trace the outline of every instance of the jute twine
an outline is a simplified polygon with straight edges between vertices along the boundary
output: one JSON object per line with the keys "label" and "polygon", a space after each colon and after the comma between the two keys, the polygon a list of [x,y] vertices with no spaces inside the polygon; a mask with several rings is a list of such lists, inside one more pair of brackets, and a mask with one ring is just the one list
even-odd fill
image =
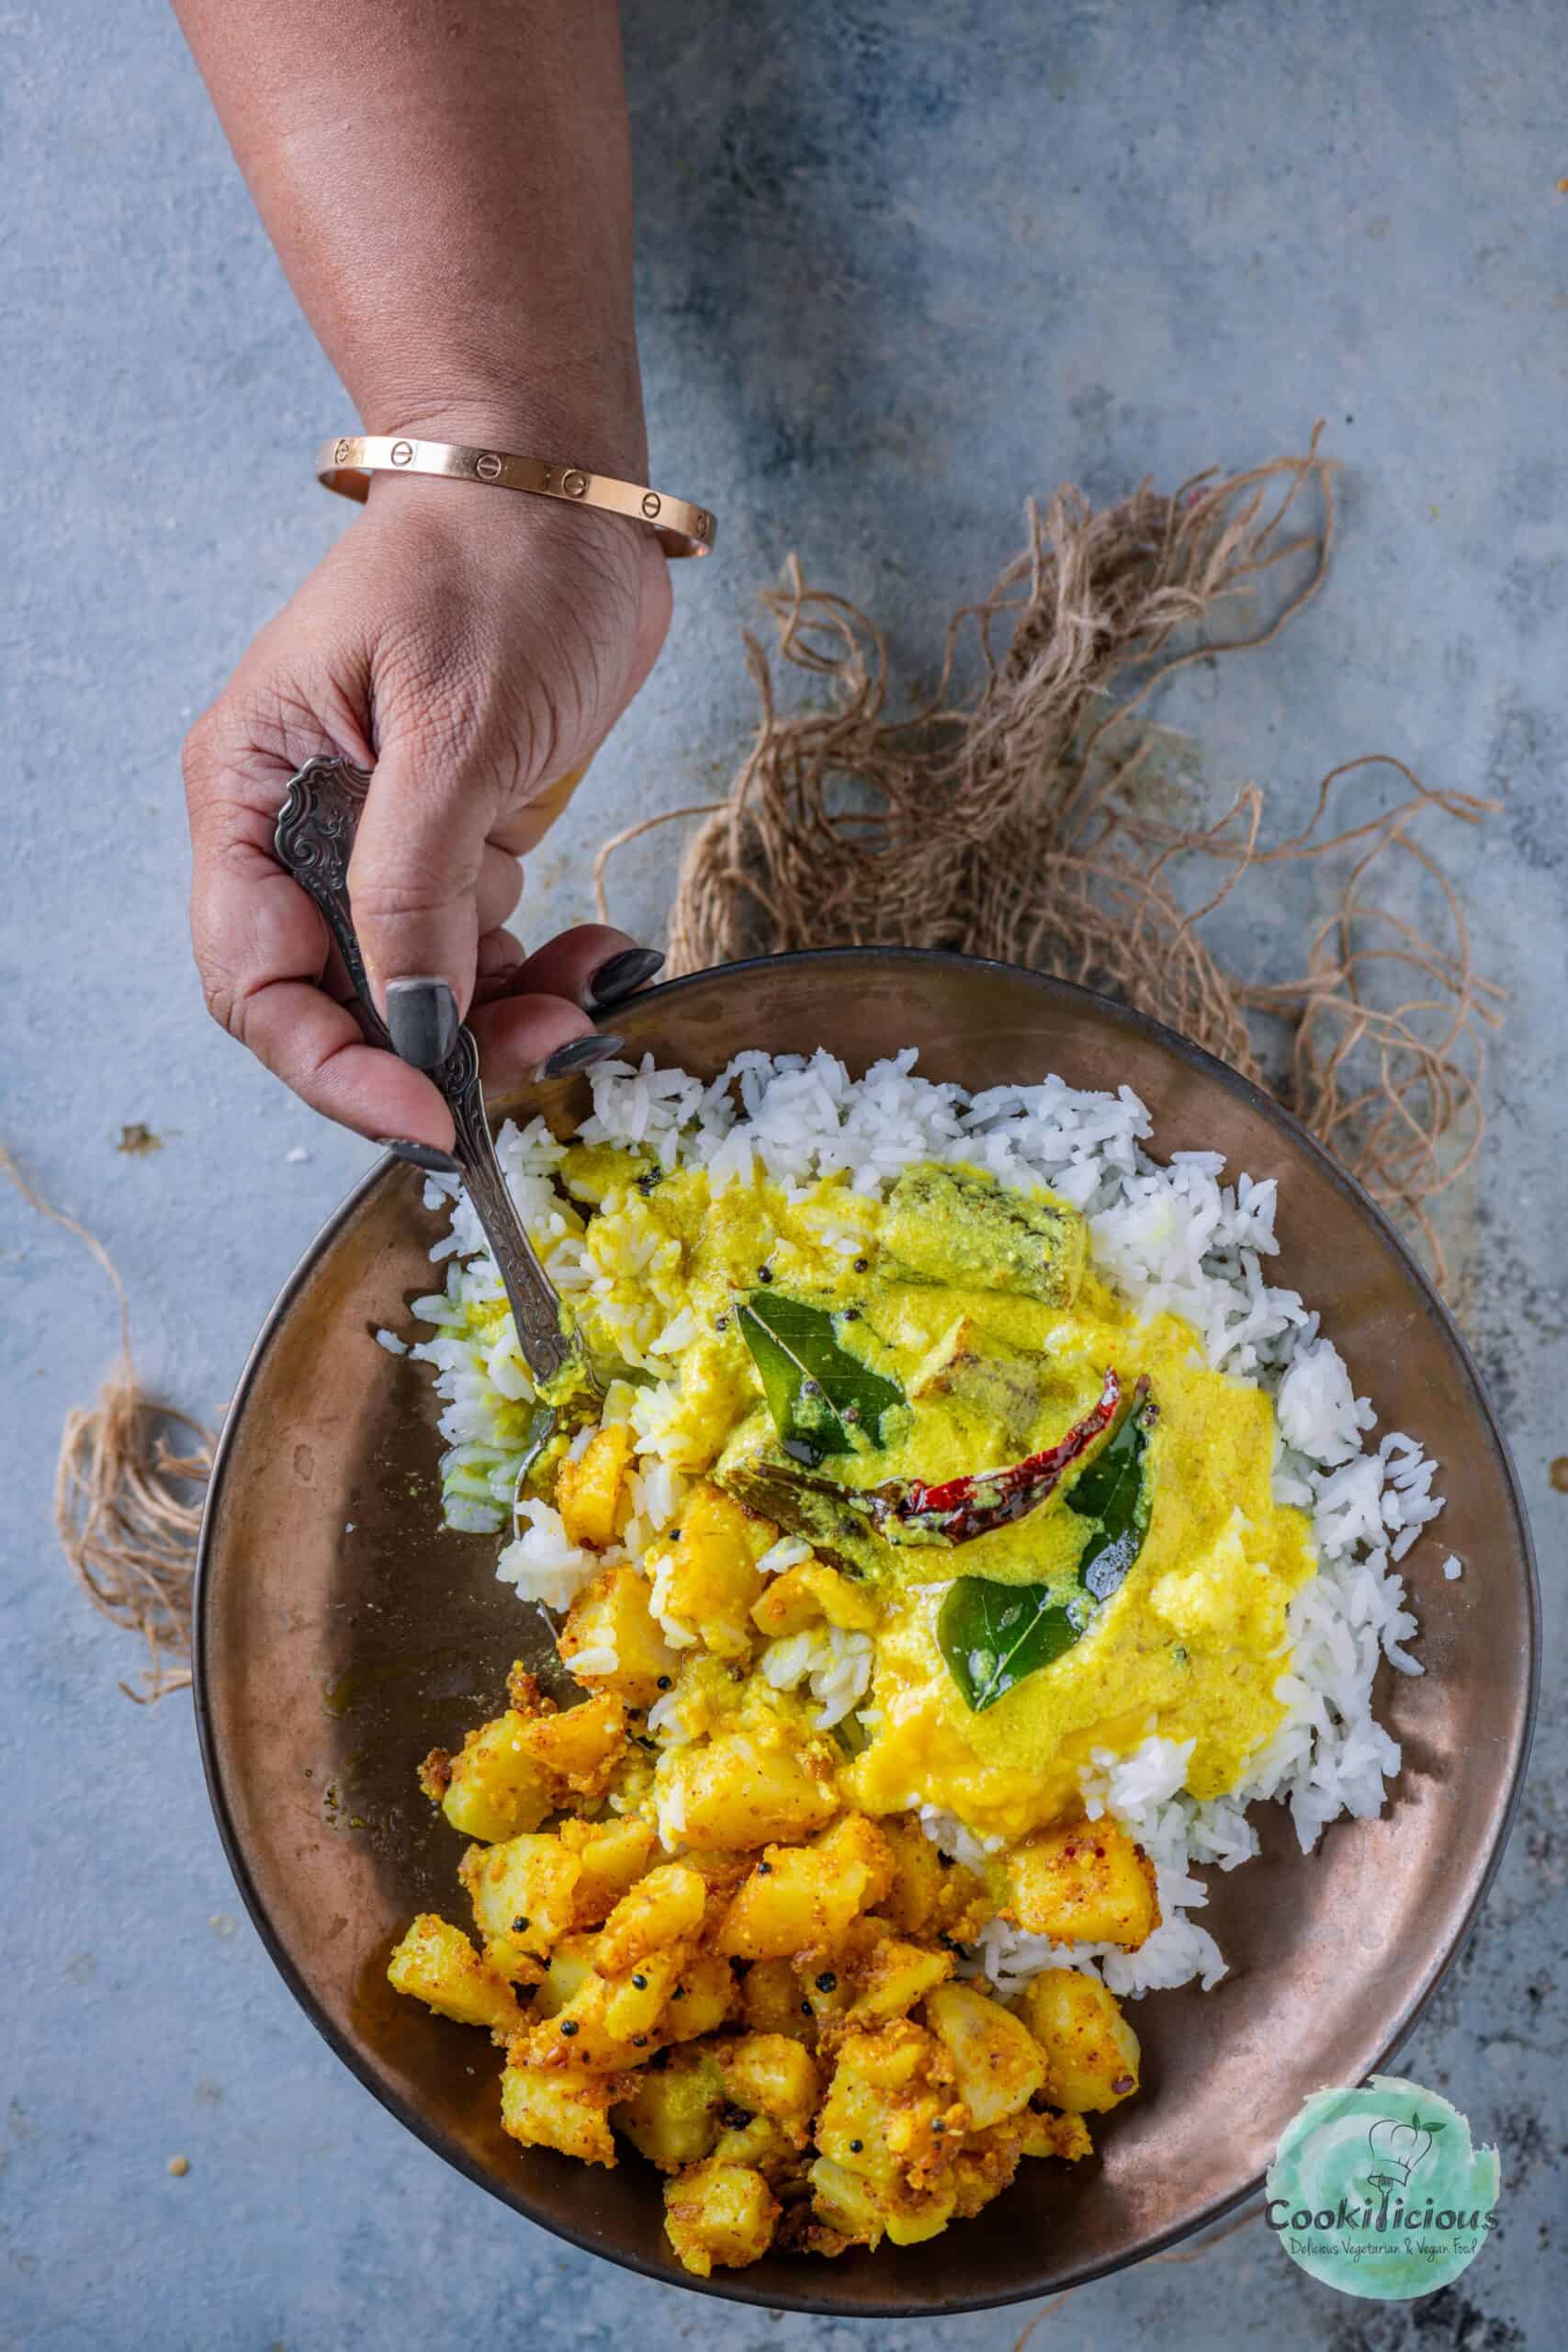
{"label": "jute twine", "polygon": [[107,1249],[79,1220],[49,1204],[24,1175],[9,1149],[0,1142],[0,1168],[35,1210],[83,1241],[103,1268],[116,1293],[119,1309],[120,1353],[93,1408],[72,1408],[63,1426],[53,1498],[56,1531],[79,1583],[99,1612],[143,1637],[149,1655],[140,1692],[121,1680],[120,1690],[140,1703],[188,1685],[192,1584],[201,1510],[200,1494],[210,1470],[217,1433],[187,1414],[148,1395],[138,1378],[131,1351],[129,1302],[121,1278]]}
{"label": "jute twine", "polygon": [[[761,710],[755,742],[725,799],[647,819],[604,843],[594,871],[601,914],[614,853],[657,824],[701,818],[682,867],[667,942],[674,975],[760,953],[843,944],[934,945],[1021,963],[1100,989],[1167,1023],[1278,1093],[1407,1228],[1444,1276],[1429,1204],[1467,1167],[1482,1137],[1484,1031],[1496,1023],[1499,992],[1474,970],[1460,899],[1416,829],[1439,817],[1471,827],[1495,804],[1464,792],[1428,790],[1397,758],[1375,753],[1343,763],[1325,776],[1307,828],[1270,844],[1262,787],[1247,785],[1216,820],[1182,820],[1159,759],[1168,735],[1144,716],[1155,687],[1184,665],[1268,645],[1322,585],[1333,540],[1333,480],[1314,433],[1307,451],[1226,479],[1206,473],[1168,495],[1147,485],[1102,513],[1071,488],[1027,512],[1027,540],[985,599],[953,616],[936,689],[906,716],[893,716],[886,639],[863,612],[807,582],[795,560],[769,598],[782,663],[811,683],[802,707],[784,708],[763,647],[745,639]],[[134,1374],[123,1285],[102,1245],[38,1197],[0,1146],[0,1164],[33,1204],[92,1247],[120,1296],[121,1359],[94,1408],[72,1412],[62,1441],[55,1513],[65,1552],[95,1606],[147,1641],[146,1697],[186,1682],[198,1491],[210,1466],[212,1433],[146,1395]],[[1328,861],[1337,887],[1331,910],[1309,933],[1297,978],[1266,983],[1224,967],[1202,927],[1250,876],[1307,860]],[[1417,878],[1437,934],[1383,902],[1399,865]],[[1383,801],[1326,830],[1348,778]],[[1264,1040],[1283,1029],[1288,1050],[1269,1061]]]}

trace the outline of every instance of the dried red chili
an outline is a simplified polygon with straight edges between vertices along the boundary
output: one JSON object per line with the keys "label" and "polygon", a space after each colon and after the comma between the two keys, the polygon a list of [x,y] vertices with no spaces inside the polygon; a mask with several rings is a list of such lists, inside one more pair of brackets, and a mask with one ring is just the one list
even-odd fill
{"label": "dried red chili", "polygon": [[879,1532],[899,1541],[898,1532],[952,1544],[963,1544],[1021,1518],[1049,1497],[1065,1473],[1112,1421],[1121,1396],[1118,1374],[1108,1368],[1100,1398],[1090,1411],[1055,1444],[1000,1469],[956,1477],[934,1486],[917,1478],[892,1480],[852,1495],[852,1503],[868,1510]]}

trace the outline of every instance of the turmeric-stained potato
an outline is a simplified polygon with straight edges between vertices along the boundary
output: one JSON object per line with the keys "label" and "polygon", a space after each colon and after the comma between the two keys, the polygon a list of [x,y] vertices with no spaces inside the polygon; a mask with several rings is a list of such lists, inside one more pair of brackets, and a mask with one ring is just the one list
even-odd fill
{"label": "turmeric-stained potato", "polygon": [[553,1807],[550,1781],[528,1752],[524,1741],[525,1720],[513,1709],[467,1735],[462,1750],[454,1757],[438,1750],[426,1759],[421,1783],[441,1804],[450,1825],[464,1835],[493,1843],[537,1827]]}
{"label": "turmeric-stained potato", "polygon": [[718,1951],[751,1961],[782,1958],[813,1950],[832,1951],[863,1905],[877,1899],[891,1882],[891,1860],[878,1829],[863,1816],[853,1815],[837,1824],[812,1848],[771,1845],[735,1895],[717,1934]]}
{"label": "turmeric-stained potato", "polygon": [[503,2039],[518,2031],[523,2022],[512,1984],[477,1951],[464,1932],[434,1914],[418,1915],[390,1958],[387,1973],[394,1990],[423,2001],[436,2012],[458,2022],[483,2027]]}
{"label": "turmeric-stained potato", "polygon": [[1160,1923],[1154,1869],[1144,1850],[1116,1824],[1104,1816],[1094,1822],[1083,1819],[1031,1837],[1010,1855],[1007,1869],[1010,1898],[1003,1915],[1031,1933],[1044,1935],[1055,1941],[1111,1942],[1129,1951],[1137,1949]]}
{"label": "turmeric-stained potato", "polygon": [[666,2006],[659,2030],[671,2042],[685,2042],[715,2031],[728,2021],[737,2007],[737,1988],[728,1961],[713,1954],[702,1954],[686,1963]]}
{"label": "turmeric-stained potato", "polygon": [[670,1838],[695,1848],[751,1848],[772,1840],[795,1840],[823,1829],[840,1808],[831,1757],[819,1742],[801,1752],[785,1743],[782,1731],[777,1738],[738,1731],[671,1752],[661,1762],[657,1782],[660,1826]]}
{"label": "turmeric-stained potato", "polygon": [[911,1816],[885,1819],[878,1826],[894,1861],[891,1886],[877,1906],[902,1932],[933,1938],[942,1934],[961,1941],[976,1934],[994,1907],[984,1883],[971,1871],[943,1856]]}
{"label": "turmeric-stained potato", "polygon": [[611,1914],[600,1938],[597,1964],[603,1974],[618,1975],[631,1969],[647,1955],[690,1938],[701,1925],[707,1898],[707,1886],[698,1871],[678,1861],[659,1865],[623,1896]]}
{"label": "turmeric-stained potato", "polygon": [[698,2276],[707,2277],[715,2267],[739,2267],[758,2260],[769,2248],[781,2209],[761,2174],[749,2167],[718,2163],[710,2158],[681,2173],[665,2188],[666,2228],[671,2245],[685,2268]]}
{"label": "turmeric-stained potato", "polygon": [[1030,1982],[1021,1997],[1022,2018],[1043,2052],[1046,2067],[1044,2095],[1054,2105],[1073,2115],[1108,2111],[1138,2089],[1141,2055],[1136,2035],[1125,2018],[1113,1994],[1097,1978],[1066,1969],[1047,1971]]}
{"label": "turmeric-stained potato", "polygon": [[803,2143],[799,2133],[760,2111],[753,2113],[743,2122],[734,2119],[724,2124],[709,2153],[719,2163],[745,2165],[761,2172],[777,2194],[786,2182],[792,2186],[804,2178]]}
{"label": "turmeric-stained potato", "polygon": [[726,2097],[724,2078],[716,2058],[704,2046],[672,2050],[664,2064],[637,2074],[634,2089],[611,2110],[611,2123],[637,2150],[664,2172],[678,2171],[710,2154],[720,2132],[719,2114]]}
{"label": "turmeric-stained potato", "polygon": [[814,2131],[820,2159],[810,2169],[816,2215],[828,2227],[873,2246],[885,2234],[899,2244],[913,2243],[940,2232],[953,2210],[952,2165],[961,2136],[963,2109],[952,2106],[951,2066],[937,2039],[908,2020],[845,2034],[837,2048],[837,2063]]}
{"label": "turmeric-stained potato", "polygon": [[749,2030],[763,2034],[781,2034],[812,2046],[817,2040],[818,2021],[809,2003],[803,2003],[795,1971],[786,1959],[758,1962],[746,1971],[740,1988],[741,2015]]}
{"label": "turmeric-stained potato", "polygon": [[569,1542],[581,1547],[602,1551],[615,1541],[630,1511],[629,1470],[635,1445],[634,1432],[625,1424],[615,1423],[596,1430],[579,1458],[562,1461],[557,1479],[556,1501]]}
{"label": "turmeric-stained potato", "polygon": [[822,1621],[844,1630],[874,1632],[880,1614],[869,1593],[824,1563],[809,1558],[771,1578],[751,1611],[753,1623],[770,1639],[787,1636]]}
{"label": "turmeric-stained potato", "polygon": [[575,1932],[562,1938],[554,1948],[546,1969],[544,1980],[530,2005],[529,2017],[536,2021],[558,2015],[576,1995],[585,1981],[593,1973],[598,1938],[592,1932]]}
{"label": "turmeric-stained potato", "polygon": [[777,1530],[715,1487],[705,1482],[694,1487],[684,1504],[679,1536],[662,1545],[659,1556],[664,1564],[654,1571],[657,1605],[662,1614],[679,1621],[715,1656],[740,1662],[750,1657],[752,1630],[750,1612],[762,1586],[755,1562],[776,1537]]}
{"label": "turmeric-stained potato", "polygon": [[617,1988],[594,1972],[584,1977],[559,2011],[535,2023],[521,2041],[513,2041],[513,2053],[532,2067],[545,2070],[562,2069],[600,2073],[630,2072],[653,2054],[649,2035],[623,2032],[612,2022],[611,2014]]}
{"label": "turmeric-stained potato", "polygon": [[629,1969],[605,1981],[604,2020],[610,2033],[638,2047],[640,2038],[651,2037],[691,1957],[689,1948],[677,1944],[646,1955]]}
{"label": "turmeric-stained potato", "polygon": [[952,2062],[959,2096],[969,2109],[973,2127],[979,2132],[1024,2108],[1045,2080],[1044,2056],[1033,2036],[1015,2017],[968,1984],[947,1984],[938,1987],[926,1998],[926,2021],[945,2046]]}
{"label": "turmeric-stained potato", "polygon": [[564,1804],[569,1797],[590,1800],[601,1797],[626,1747],[625,1707],[619,1696],[605,1690],[561,1712],[546,1710],[525,1720],[519,1736],[525,1754],[551,1787],[558,1803]]}
{"label": "turmeric-stained potato", "polygon": [[680,1662],[652,1615],[649,1581],[627,1563],[601,1569],[574,1599],[558,1641],[558,1656],[585,1688],[616,1693],[628,1707],[647,1709],[677,1675]]}
{"label": "turmeric-stained potato", "polygon": [[603,1924],[623,1894],[645,1874],[657,1850],[657,1840],[650,1825],[629,1815],[597,1824],[570,1820],[562,1823],[558,1834],[561,1846],[578,1860],[579,1872],[572,1894],[572,1926],[577,1928]]}
{"label": "turmeric-stained potato", "polygon": [[547,1958],[555,1943],[575,1925],[574,1898],[581,1864],[554,1835],[525,1833],[495,1845],[469,1847],[459,1865],[459,1876],[468,1894],[488,1956],[508,1975],[537,1975],[529,1966],[531,1960]]}
{"label": "turmeric-stained potato", "polygon": [[786,2127],[798,2146],[803,2143],[819,2097],[819,2077],[814,2059],[799,2041],[783,2035],[752,2033],[716,2046],[728,2101],[750,2114],[761,2113]]}
{"label": "turmeric-stained potato", "polygon": [[527,2064],[509,2064],[502,2076],[502,2117],[503,2129],[521,2143],[551,2148],[586,2163],[614,2167],[617,2157],[607,2117],[616,2086],[613,2077],[572,2073],[564,2069],[541,2070]]}
{"label": "turmeric-stained potato", "polygon": [[942,1949],[934,1950],[886,1935],[855,1968],[850,2015],[856,2023],[874,2023],[906,2015],[919,2000],[953,1974],[953,1955]]}

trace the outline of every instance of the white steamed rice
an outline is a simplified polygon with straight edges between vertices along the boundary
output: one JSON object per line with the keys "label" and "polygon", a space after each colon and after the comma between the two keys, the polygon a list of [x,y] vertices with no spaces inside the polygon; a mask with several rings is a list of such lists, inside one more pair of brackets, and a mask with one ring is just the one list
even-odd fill
{"label": "white steamed rice", "polygon": [[[908,1164],[927,1158],[980,1164],[1004,1182],[1048,1185],[1089,1217],[1096,1264],[1143,1317],[1170,1309],[1192,1324],[1213,1367],[1259,1385],[1274,1397],[1280,1435],[1275,1494],[1312,1514],[1320,1566],[1290,1604],[1291,1649],[1275,1687],[1285,1717],[1235,1794],[1201,1804],[1182,1791],[1190,1747],[1153,1736],[1129,1755],[1097,1754],[1083,1790],[1089,1813],[1108,1812],[1145,1845],[1156,1869],[1162,1925],[1136,1953],[1097,1945],[1054,1946],[994,1919],[982,1933],[972,1964],[1006,1991],[1048,1965],[1097,1972],[1119,1996],[1222,1977],[1227,1963],[1196,1915],[1208,1901],[1201,1868],[1234,1869],[1258,1849],[1246,1809],[1259,1799],[1287,1804],[1303,1852],[1341,1815],[1377,1815],[1401,1750],[1373,1716],[1372,1684],[1382,1659],[1406,1675],[1423,1671],[1407,1646],[1417,1629],[1397,1564],[1441,1509],[1431,1460],[1403,1432],[1375,1437],[1376,1415],[1299,1295],[1266,1283],[1261,1265],[1275,1253],[1276,1184],[1226,1173],[1221,1154],[1200,1150],[1150,1158],[1151,1115],[1128,1087],[1113,1094],[1074,1090],[1058,1078],[976,1094],[915,1076],[912,1048],[876,1065],[857,1083],[836,1058],[742,1054],[711,1084],[675,1070],[611,1062],[592,1073],[593,1106],[582,1140],[640,1148],[664,1166],[705,1164],[716,1191],[762,1175],[795,1193],[841,1170],[849,1180],[831,1245],[856,1252],[855,1196],[881,1196]],[[435,1334],[412,1352],[434,1365],[444,1401],[446,1516],[458,1527],[499,1532],[510,1519],[519,1456],[502,1408],[531,1394],[509,1324],[485,1347],[468,1337],[466,1309],[503,1296],[471,1206],[459,1196],[433,1258],[447,1261],[446,1287],[414,1307]],[[553,1183],[562,1149],[541,1121],[503,1127],[497,1147],[512,1193],[558,1287],[610,1311],[615,1286]],[[678,1517],[685,1482],[659,1450],[674,1394],[669,1385],[612,1396],[610,1410],[637,1432],[632,1520],[618,1554],[638,1558]],[[771,1644],[761,1669],[780,1688],[807,1687],[827,1726],[861,1707],[871,1675],[870,1641],[825,1630]],[[548,1505],[526,1500],[497,1572],[524,1596],[563,1609],[601,1558],[575,1550]],[[690,1329],[680,1313],[614,1330],[622,1354],[668,1384]],[[960,1822],[927,1805],[921,1820],[944,1850],[974,1862],[987,1851]],[[649,1712],[649,1730],[669,1747],[691,1736],[670,1695]],[[807,1550],[786,1536],[761,1564],[781,1570]],[[696,1635],[666,1614],[665,1632],[681,1647]],[[660,1807],[661,1835],[677,1843],[681,1826]],[[424,1194],[433,1208],[451,1196],[434,1178]]]}

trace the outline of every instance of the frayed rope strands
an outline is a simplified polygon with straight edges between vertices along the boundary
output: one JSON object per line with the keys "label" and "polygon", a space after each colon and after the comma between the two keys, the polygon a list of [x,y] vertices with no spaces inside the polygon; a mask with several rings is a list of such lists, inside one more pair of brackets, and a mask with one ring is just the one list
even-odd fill
{"label": "frayed rope strands", "polygon": [[[1163,730],[1141,715],[1156,686],[1189,663],[1269,644],[1322,584],[1334,535],[1333,476],[1314,432],[1306,452],[1225,480],[1204,476],[1167,496],[1147,486],[1100,514],[1071,488],[1027,510],[1028,539],[985,599],[953,616],[936,692],[908,718],[890,718],[887,642],[870,618],[840,597],[808,585],[795,560],[768,598],[783,662],[818,684],[812,707],[784,712],[762,646],[746,639],[761,710],[756,741],[725,801],[649,818],[604,844],[595,870],[602,918],[609,862],[621,844],[676,818],[704,818],[685,854],[668,934],[671,976],[751,955],[848,944],[942,947],[1034,967],[1124,1000],[1267,1085],[1253,1026],[1270,1015],[1292,1031],[1291,1053],[1272,1086],[1378,1200],[1416,1232],[1441,1283],[1444,1269],[1428,1203],[1470,1163],[1484,1126],[1479,1086],[1500,993],[1474,970],[1459,898],[1411,829],[1427,815],[1473,825],[1495,804],[1463,792],[1428,790],[1400,761],[1376,754],[1342,763],[1323,780],[1311,824],[1290,841],[1265,845],[1263,790],[1249,785],[1214,823],[1180,823],[1160,814],[1172,797],[1155,768]],[[1249,873],[1353,853],[1337,905],[1308,941],[1304,971],[1287,982],[1251,982],[1223,968],[1201,930]],[[1362,822],[1322,833],[1335,786],[1376,769],[1401,779],[1403,797]],[[1432,940],[1373,895],[1401,860],[1425,877],[1440,908],[1445,938]],[[1272,616],[1249,632],[1214,638],[1204,627],[1284,566],[1293,578]],[[963,647],[973,641],[982,672],[977,691],[962,698],[953,684]],[[1316,526],[1296,527],[1297,509],[1314,493],[1321,510]]]}
{"label": "frayed rope strands", "polygon": [[[73,1572],[96,1609],[120,1625],[141,1634],[149,1651],[141,1691],[119,1682],[126,1695],[143,1704],[189,1684],[191,1597],[201,1505],[194,1491],[205,1486],[211,1465],[216,1435],[192,1417],[147,1395],[137,1378],[130,1343],[129,1305],[122,1280],[107,1249],[78,1219],[51,1205],[24,1176],[10,1150],[0,1142],[0,1168],[35,1210],[83,1241],[101,1264],[118,1296],[120,1319],[120,1356],[92,1408],[72,1408],[63,1429],[53,1496],[56,1531]],[[176,1432],[190,1450],[176,1453],[169,1441]]]}

